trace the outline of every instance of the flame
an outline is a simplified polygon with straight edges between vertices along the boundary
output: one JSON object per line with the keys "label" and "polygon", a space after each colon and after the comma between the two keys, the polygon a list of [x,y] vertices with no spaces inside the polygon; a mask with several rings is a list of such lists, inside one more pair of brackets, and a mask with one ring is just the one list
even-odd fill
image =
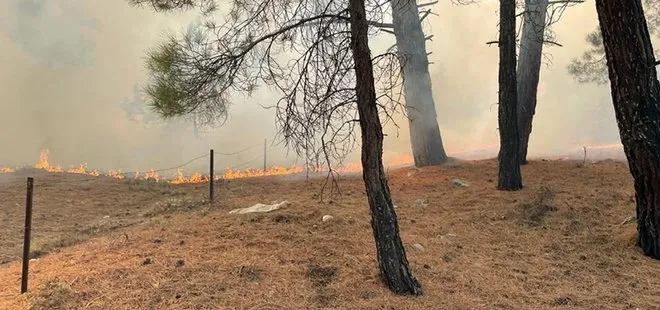
{"label": "flame", "polygon": [[[289,167],[281,166],[275,166],[265,170],[249,168],[244,170],[228,169],[223,174],[215,176],[213,180],[226,179],[233,179],[253,177],[276,176],[299,174],[307,172],[312,173],[323,173],[328,171],[327,167],[299,166],[294,166]],[[178,169],[172,179],[163,178],[154,168],[146,172],[134,172],[133,179],[151,180],[158,182],[162,181],[172,184],[181,184],[204,183],[209,182],[210,177],[199,172],[194,172],[191,176],[186,176],[182,170]],[[66,173],[77,174],[82,174],[92,176],[105,176],[117,179],[124,179],[129,176],[120,170],[115,170],[111,169],[104,173],[96,169],[90,171],[87,167],[87,163],[84,163],[66,170]],[[34,168],[43,170],[53,173],[64,173],[65,171],[60,165],[54,166],[49,163],[49,150],[45,149],[40,152],[38,163],[34,165]],[[390,160],[383,165],[388,168],[413,164],[413,158],[409,155],[403,155]],[[350,163],[333,169],[339,173],[354,173],[363,171],[360,163]],[[590,149],[622,148],[621,144],[597,144],[585,146]],[[477,150],[463,150],[456,152],[452,152],[453,155],[498,148],[498,144],[485,146]],[[8,167],[0,167],[0,173],[12,173],[16,170]]]}
{"label": "flame", "polygon": [[63,172],[63,168],[59,165],[55,166],[51,166],[48,161],[48,157],[49,151],[48,149],[45,149],[40,152],[39,161],[34,167],[37,169],[41,169],[45,170],[49,172]]}
{"label": "flame", "polygon": [[[171,184],[181,184],[200,183],[204,183],[209,182],[209,176],[202,176],[202,174],[198,172],[194,172],[192,176],[188,177],[186,177],[181,169],[178,169],[175,175],[174,179],[167,181]],[[217,176],[213,178],[216,180],[221,179],[219,178],[221,177]]]}
{"label": "flame", "polygon": [[111,169],[107,172],[106,176],[118,179],[124,179],[125,177],[121,172],[121,170],[115,170]]}
{"label": "flame", "polygon": [[82,164],[78,167],[72,168],[67,171],[68,173],[79,174],[87,174],[87,169],[86,171],[87,163],[83,163],[85,164]]}
{"label": "flame", "polygon": [[142,174],[139,171],[135,173],[134,178],[135,179],[151,180],[152,181],[159,182],[164,180],[154,169],[150,169],[150,170]]}

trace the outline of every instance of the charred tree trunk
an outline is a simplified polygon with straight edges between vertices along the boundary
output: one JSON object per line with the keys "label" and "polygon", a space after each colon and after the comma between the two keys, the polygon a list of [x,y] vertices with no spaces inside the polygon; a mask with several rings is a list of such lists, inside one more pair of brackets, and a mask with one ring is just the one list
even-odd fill
{"label": "charred tree trunk", "polygon": [[546,18],[546,12],[548,5],[548,0],[525,0],[525,9],[517,71],[517,100],[518,124],[520,143],[519,148],[521,165],[527,163],[528,142],[532,129],[532,122],[537,102],[537,92],[541,66],[543,42]]}
{"label": "charred tree trunk", "polygon": [[654,54],[641,2],[637,0],[616,1],[612,0],[596,0],[596,6],[604,44],[615,113],[621,138],[634,182],[636,194],[636,204],[638,231],[638,244],[646,255],[660,260],[660,84],[657,78]]}
{"label": "charred tree trunk", "polygon": [[498,158],[499,164],[498,189],[511,191],[522,189],[519,154],[519,137],[517,120],[516,101],[516,40],[515,27],[516,23],[515,10],[516,5],[515,0],[500,0],[499,58],[499,98],[498,113],[500,140],[500,149]]}
{"label": "charred tree trunk", "polygon": [[376,103],[376,96],[374,83],[373,68],[367,35],[368,27],[365,10],[364,0],[350,0],[351,43],[355,65],[357,102],[362,140],[361,160],[363,168],[363,177],[372,218],[371,222],[375,240],[380,273],[382,279],[389,289],[398,294],[420,295],[422,291],[419,283],[411,272],[404,248],[399,235],[399,228],[382,162],[383,134]]}
{"label": "charred tree trunk", "polygon": [[428,67],[429,65],[425,44],[426,39],[422,29],[416,0],[390,0],[392,7],[393,22],[397,48],[400,58],[402,72],[404,79],[403,87],[409,124],[410,137],[415,166],[420,167],[444,163],[447,159],[441,137],[432,90],[432,85]]}

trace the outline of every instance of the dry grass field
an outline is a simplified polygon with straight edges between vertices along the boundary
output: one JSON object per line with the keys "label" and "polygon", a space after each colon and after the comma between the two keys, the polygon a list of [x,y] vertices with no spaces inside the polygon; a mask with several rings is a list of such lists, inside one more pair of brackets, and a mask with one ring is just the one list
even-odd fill
{"label": "dry grass field", "polygon": [[[240,179],[220,184],[216,203],[204,204],[208,184],[175,185],[76,175],[25,172],[0,176],[0,309],[444,309],[660,309],[660,262],[646,258],[635,245],[634,198],[632,179],[624,162],[601,161],[584,165],[575,161],[534,161],[523,167],[524,191],[500,192],[495,189],[497,168],[494,160],[456,162],[445,166],[420,169],[405,168],[389,171],[390,183],[399,218],[401,233],[413,271],[424,287],[423,297],[401,297],[391,294],[379,282],[367,203],[360,176],[340,178],[341,197],[319,202],[321,180],[311,181],[282,177]],[[30,292],[20,296],[20,260],[26,175],[35,175],[33,238]],[[227,214],[232,209],[285,199],[292,203],[282,209],[262,214]],[[453,185],[454,178],[468,183],[467,188]],[[333,215],[333,220],[321,222],[323,215]]]}

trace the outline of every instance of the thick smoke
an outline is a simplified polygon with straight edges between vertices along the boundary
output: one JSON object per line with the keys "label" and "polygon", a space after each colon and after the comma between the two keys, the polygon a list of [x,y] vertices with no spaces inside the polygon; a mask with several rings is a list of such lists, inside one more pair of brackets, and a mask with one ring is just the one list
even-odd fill
{"label": "thick smoke", "polygon": [[[0,0],[0,66],[5,74],[0,75],[1,121],[0,143],[5,149],[0,154],[0,165],[18,166],[36,163],[40,148],[50,148],[52,162],[68,166],[86,162],[92,167],[120,169],[130,171],[174,166],[214,148],[217,153],[229,153],[252,146],[249,150],[237,155],[218,156],[217,167],[231,167],[256,159],[249,165],[260,168],[263,139],[273,140],[275,132],[274,111],[262,109],[258,104],[269,105],[277,94],[260,91],[251,98],[235,102],[226,126],[210,131],[196,130],[192,124],[182,121],[165,122],[150,114],[138,90],[147,81],[144,66],[145,51],[159,43],[166,32],[179,32],[195,20],[196,12],[185,14],[157,14],[147,10],[132,8],[124,1],[48,0]],[[497,38],[497,5],[495,1],[469,6],[457,6],[442,0],[424,28],[435,36],[427,45],[432,63],[430,68],[441,131],[449,156],[465,150],[495,145],[498,141],[497,122],[497,47],[484,44]],[[558,39],[565,47],[546,48],[549,57],[541,75],[539,100],[529,152],[536,156],[570,152],[580,154],[582,145],[619,142],[607,86],[581,85],[572,80],[565,68],[572,57],[579,57],[585,47],[584,36],[597,26],[597,18],[592,4],[587,3],[567,10],[562,21],[555,25]],[[399,120],[400,128],[387,127],[385,157],[410,153],[406,121]],[[269,149],[268,164],[291,164],[296,160],[280,145]],[[373,42],[374,48],[391,46],[395,40],[385,36]],[[206,167],[206,161],[192,163],[191,169]],[[348,160],[359,160],[357,153]]]}

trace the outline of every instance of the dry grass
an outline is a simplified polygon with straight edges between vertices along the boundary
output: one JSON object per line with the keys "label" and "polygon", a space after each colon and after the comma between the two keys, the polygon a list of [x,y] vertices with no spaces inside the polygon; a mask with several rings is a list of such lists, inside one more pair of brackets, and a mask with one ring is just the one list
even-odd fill
{"label": "dry grass", "polygon": [[[341,180],[343,197],[325,205],[318,201],[319,182],[289,181],[278,178],[239,180],[223,185],[218,203],[208,206],[180,206],[161,209],[129,227],[102,231],[89,240],[45,256],[31,265],[30,293],[26,296],[18,296],[20,264],[14,261],[0,268],[0,309],[78,309],[491,309],[660,309],[660,278],[656,277],[660,263],[644,257],[634,244],[635,223],[620,224],[634,213],[632,182],[625,164],[608,161],[578,167],[577,161],[537,161],[523,167],[525,189],[515,193],[495,191],[496,162],[478,161],[421,169],[409,174],[408,168],[390,172],[390,182],[404,240],[413,271],[424,287],[425,295],[417,298],[393,296],[379,282],[366,200],[360,177]],[[117,184],[117,201],[131,216],[114,215],[119,220],[132,217],[163,195],[146,190],[140,197],[125,184]],[[229,209],[285,199],[293,204],[268,214],[228,215]],[[186,192],[189,197],[202,197],[205,186],[187,186],[171,189]],[[100,194],[114,181],[98,179],[89,191]],[[74,205],[56,204],[48,206],[63,214]],[[470,183],[468,187],[454,187],[451,181],[456,178]],[[62,179],[63,185],[51,183],[60,190],[78,183]],[[105,208],[93,207],[88,212],[102,218]],[[323,214],[332,214],[335,219],[322,223]],[[412,247],[415,242],[424,245],[423,252]],[[51,203],[44,195],[39,203]],[[51,230],[61,223],[53,219]]]}

